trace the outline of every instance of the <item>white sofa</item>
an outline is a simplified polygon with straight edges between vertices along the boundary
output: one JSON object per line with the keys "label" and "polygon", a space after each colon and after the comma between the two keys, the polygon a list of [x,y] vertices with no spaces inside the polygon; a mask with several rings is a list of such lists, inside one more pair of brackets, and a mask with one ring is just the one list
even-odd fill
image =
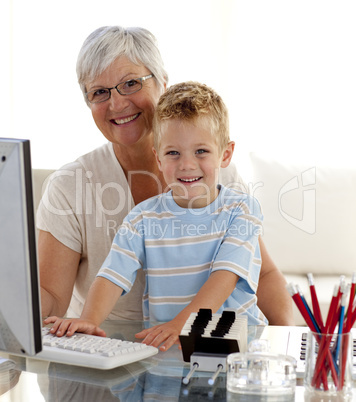
{"label": "white sofa", "polygon": [[[263,237],[270,254],[289,282],[298,283],[309,302],[310,294],[307,281],[307,273],[313,273],[322,313],[325,320],[334,286],[339,283],[340,275],[345,275],[347,280],[351,280],[352,273],[356,270],[356,225],[356,207],[356,169],[339,169],[308,165],[303,166],[266,159],[251,153],[252,173],[250,187],[250,192],[258,198],[262,206],[264,217],[264,230]],[[35,206],[39,203],[45,180],[53,170],[33,170]],[[304,325],[305,323],[298,310],[294,308],[296,325]]]}
{"label": "white sofa", "polygon": [[[261,201],[264,217],[264,232],[263,237],[270,254],[289,282],[298,283],[310,304],[310,294],[307,278],[307,273],[312,273],[315,280],[315,285],[323,317],[325,322],[334,287],[339,284],[341,275],[345,276],[347,284],[351,282],[353,272],[356,271],[356,207],[356,167],[328,167],[313,163],[301,165],[288,162],[279,162],[251,153],[251,162],[253,171],[252,180],[254,187],[253,194]],[[298,325],[306,323],[295,307],[295,320]]]}

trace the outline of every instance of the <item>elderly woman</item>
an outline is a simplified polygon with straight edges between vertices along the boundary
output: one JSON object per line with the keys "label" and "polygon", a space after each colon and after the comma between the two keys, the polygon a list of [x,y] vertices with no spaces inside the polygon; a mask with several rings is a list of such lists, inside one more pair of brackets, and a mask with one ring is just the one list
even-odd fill
{"label": "elderly woman", "polygon": [[[110,249],[113,238],[123,219],[134,205],[165,190],[167,186],[156,164],[152,150],[152,118],[155,107],[168,82],[168,77],[153,35],[147,30],[140,28],[123,28],[116,26],[99,28],[86,39],[79,54],[77,65],[78,80],[97,127],[107,139],[108,143],[62,168],[51,178],[38,210],[37,224],[40,231],[38,242],[41,288],[42,316],[67,314],[73,317],[80,315],[88,290]],[[259,306],[272,325],[293,325],[292,302],[285,288],[285,280],[270,258],[261,239],[262,269],[257,293]],[[144,285],[142,272],[131,291],[119,300],[108,319],[123,319],[142,320],[141,301]],[[228,187],[242,182],[234,167],[231,165],[221,173],[220,182]]]}

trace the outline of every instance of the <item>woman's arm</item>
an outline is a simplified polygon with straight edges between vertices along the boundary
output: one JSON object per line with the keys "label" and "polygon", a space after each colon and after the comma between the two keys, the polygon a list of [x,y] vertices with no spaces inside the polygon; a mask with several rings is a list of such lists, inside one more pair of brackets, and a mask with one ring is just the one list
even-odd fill
{"label": "woman's arm", "polygon": [[268,320],[270,325],[295,325],[293,314],[293,304],[292,299],[286,289],[286,281],[282,274],[278,269],[269,255],[265,246],[261,238],[259,239],[262,261],[259,283],[256,294],[258,299],[257,304]]}
{"label": "woman's arm", "polygon": [[51,333],[61,336],[65,335],[70,336],[77,332],[101,336],[106,336],[105,333],[99,326],[107,317],[112,310],[115,304],[121,295],[123,290],[112,282],[102,277],[97,277],[94,281],[89,290],[87,298],[83,308],[83,311],[79,319],[69,318],[71,319],[64,319],[52,316],[44,320],[45,325],[52,323]]}
{"label": "woman's arm", "polygon": [[42,316],[45,317],[52,315],[63,316],[67,311],[72,295],[74,285],[78,270],[79,263],[81,255],[67,247],[57,240],[54,236],[47,232],[40,230],[38,240],[38,251],[40,278],[41,294]]}
{"label": "woman's arm", "polygon": [[232,272],[224,270],[220,270],[212,273],[188,306],[183,309],[174,319],[167,323],[156,326],[142,331],[135,336],[138,338],[144,338],[143,343],[157,347],[162,343],[160,350],[164,351],[169,349],[173,344],[178,342],[180,332],[191,313],[198,312],[200,308],[211,309],[214,314],[222,305],[230,295],[235,288],[238,280],[238,276]]}

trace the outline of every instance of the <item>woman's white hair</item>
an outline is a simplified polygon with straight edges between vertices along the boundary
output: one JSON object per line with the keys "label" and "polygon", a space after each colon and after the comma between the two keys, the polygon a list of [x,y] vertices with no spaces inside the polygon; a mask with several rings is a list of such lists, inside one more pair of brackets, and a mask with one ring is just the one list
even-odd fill
{"label": "woman's white hair", "polygon": [[97,29],[89,35],[84,42],[77,59],[77,73],[78,81],[87,103],[89,105],[85,95],[87,83],[93,80],[107,68],[120,56],[125,56],[133,63],[140,65],[144,65],[155,77],[159,86],[163,92],[164,86],[168,81],[168,75],[164,68],[163,61],[157,45],[156,39],[153,34],[144,28],[136,27],[125,28],[118,26],[105,26]]}

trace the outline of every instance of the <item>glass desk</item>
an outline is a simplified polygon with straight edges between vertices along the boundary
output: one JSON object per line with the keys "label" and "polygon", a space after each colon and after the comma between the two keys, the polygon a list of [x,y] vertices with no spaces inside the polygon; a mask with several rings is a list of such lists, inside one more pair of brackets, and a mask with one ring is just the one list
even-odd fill
{"label": "glass desk", "polygon": [[[0,352],[0,357],[8,357],[17,364],[9,370],[0,368],[0,402],[47,402],[78,401],[93,402],[103,401],[107,402],[130,401],[136,402],[143,401],[297,401],[304,400],[304,391],[301,379],[296,389],[296,393],[292,398],[280,397],[269,397],[247,396],[231,393],[226,390],[226,375],[221,373],[212,387],[207,382],[213,373],[195,372],[188,385],[182,384],[182,378],[186,376],[190,368],[189,363],[185,363],[182,358],[182,354],[176,344],[166,352],[160,352],[156,355],[147,359],[111,370],[98,370],[42,361],[34,359],[15,356]],[[133,335],[143,328],[143,322],[112,321],[103,323],[102,327],[109,337],[137,341]],[[260,336],[262,329],[258,327],[249,327],[249,341]]]}

